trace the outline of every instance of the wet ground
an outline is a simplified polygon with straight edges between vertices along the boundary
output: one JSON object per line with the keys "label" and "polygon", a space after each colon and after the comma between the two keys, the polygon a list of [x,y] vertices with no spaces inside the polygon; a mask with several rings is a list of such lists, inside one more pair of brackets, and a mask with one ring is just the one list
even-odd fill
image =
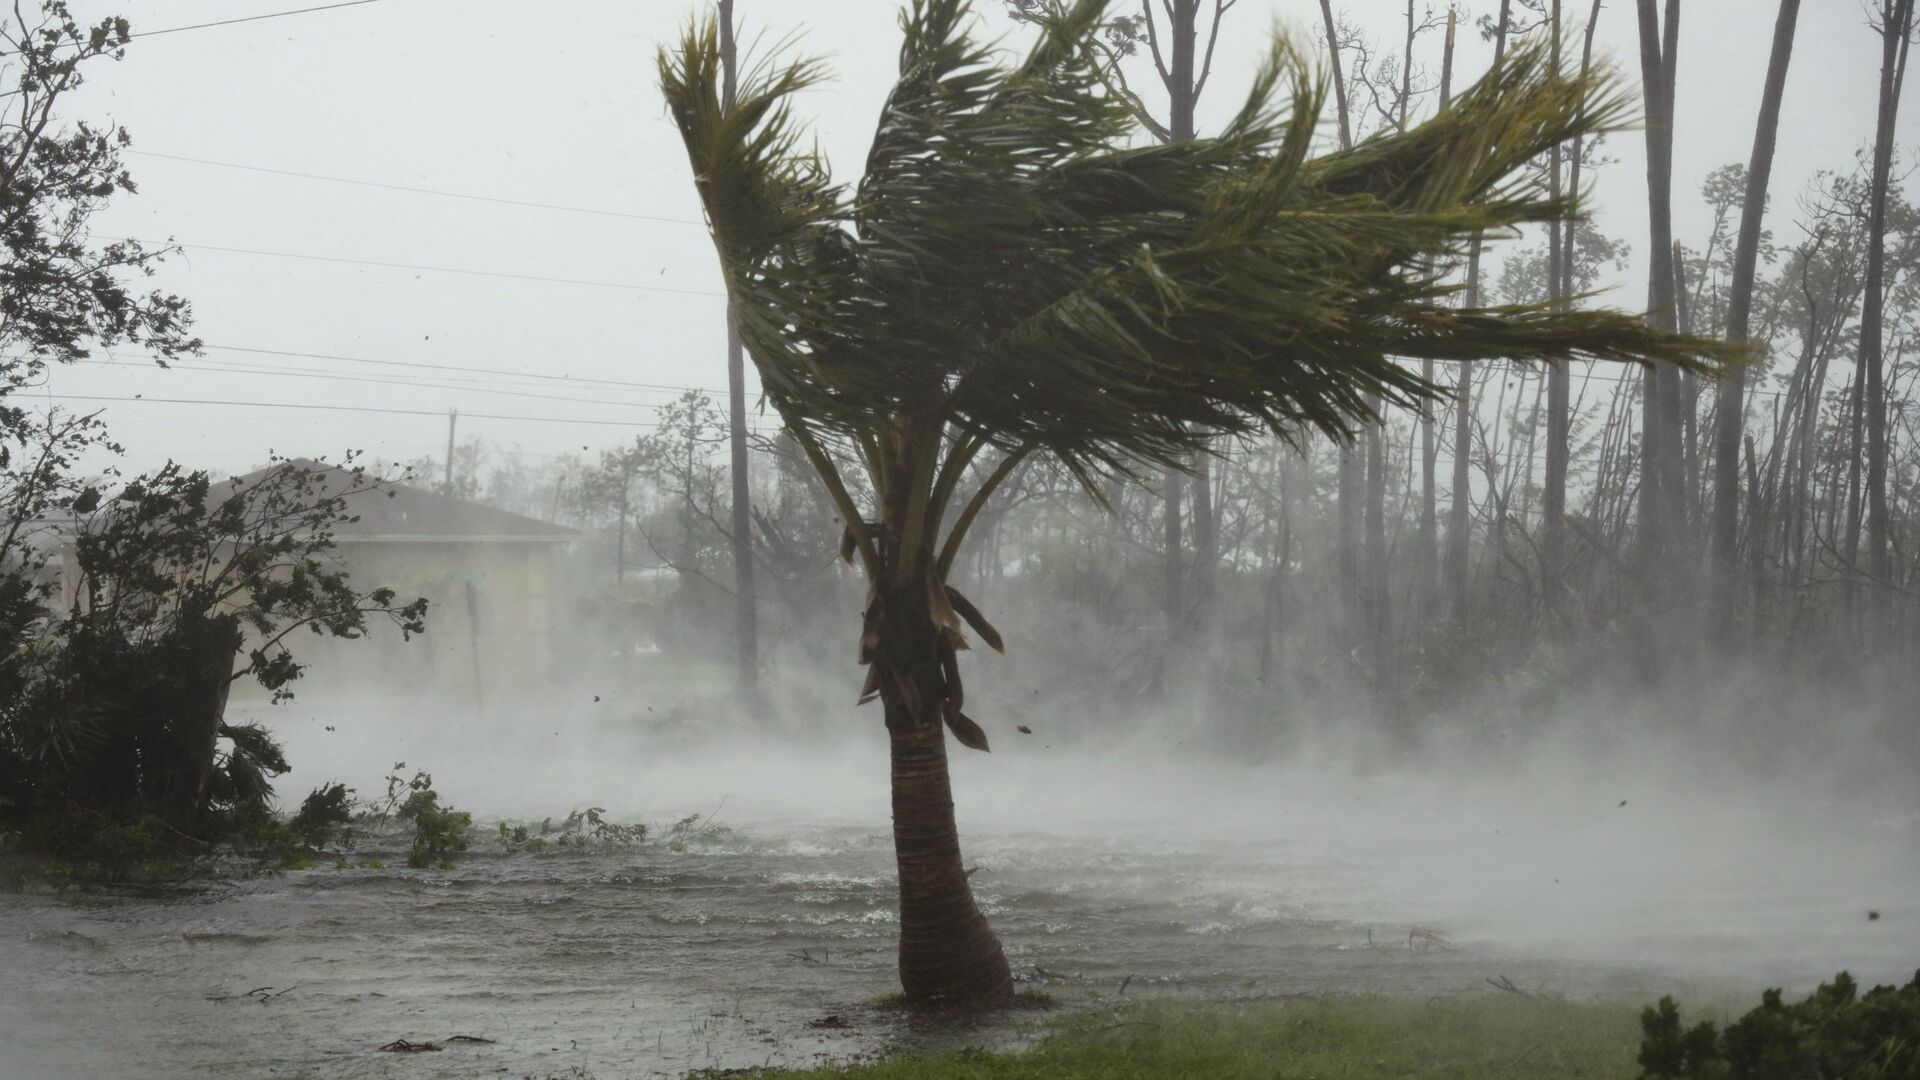
{"label": "wet ground", "polygon": [[[561,853],[505,853],[487,827],[454,870],[406,870],[398,836],[363,842],[351,857],[386,869],[318,867],[192,887],[0,896],[0,1077],[281,1077],[676,1076],[693,1069],[843,1059],[893,1046],[934,1047],[1019,1038],[1019,1020],[990,1031],[918,1030],[867,1002],[891,989],[895,909],[878,752],[666,752],[633,744],[632,792],[607,818],[654,823],[646,843]],[[1809,826],[1806,805],[1689,799],[1685,812],[1645,789],[1624,800],[1564,781],[1488,795],[1389,777],[1318,776],[1247,767],[1180,771],[1149,755],[1076,766],[1035,753],[957,762],[963,831],[977,892],[1022,979],[1067,1001],[1174,993],[1229,999],[1307,993],[1491,994],[1490,978],[1536,993],[1642,998],[1680,987],[1804,986],[1844,966],[1870,980],[1904,978],[1920,963],[1920,834],[1913,818],[1866,807],[1843,843]],[[497,748],[443,764],[435,773],[450,802],[488,818],[566,813],[555,791],[607,788],[610,780]],[[329,752],[318,732],[289,739],[326,768],[365,755]],[[686,811],[721,827],[673,836],[669,824]],[[399,1039],[443,1045],[436,1053],[380,1053]],[[485,760],[517,777],[475,778]]]}

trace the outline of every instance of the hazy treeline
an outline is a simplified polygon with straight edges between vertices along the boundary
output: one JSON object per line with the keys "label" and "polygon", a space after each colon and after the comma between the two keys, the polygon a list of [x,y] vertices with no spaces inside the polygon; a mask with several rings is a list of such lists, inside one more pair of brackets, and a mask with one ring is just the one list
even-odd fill
{"label": "hazy treeline", "polygon": [[[1713,171],[1696,191],[1672,191],[1670,133],[1695,121],[1671,101],[1663,176],[1650,177],[1649,198],[1704,206],[1707,230],[1659,237],[1649,317],[1684,331],[1754,343],[1737,397],[1714,380],[1595,364],[1553,370],[1494,362],[1430,372],[1454,401],[1424,416],[1392,411],[1350,447],[1323,440],[1222,442],[1187,474],[1099,477],[1096,500],[1065,472],[1025,464],[989,505],[958,575],[996,608],[1011,639],[1040,656],[1016,675],[1081,691],[1048,711],[1097,716],[1192,690],[1211,721],[1256,730],[1318,702],[1408,736],[1448,715],[1484,724],[1490,702],[1532,710],[1565,694],[1711,684],[1729,672],[1846,687],[1864,675],[1895,680],[1916,648],[1920,476],[1912,358],[1920,221],[1892,169],[1891,119],[1862,111],[1860,159],[1834,162],[1803,190],[1768,194],[1738,162]],[[609,579],[654,598],[628,613],[671,627],[661,645],[726,661],[734,636],[727,405],[689,392],[631,445],[562,459],[534,459],[470,441],[455,455],[455,487],[509,508],[585,527],[579,592],[605,606]],[[856,588],[834,559],[842,527],[796,451],[777,438],[754,437],[749,467],[762,675],[844,663]],[[1473,14],[1409,9],[1404,41],[1375,42],[1325,4],[1325,37],[1339,54],[1339,138],[1356,141],[1442,106],[1454,83],[1453,42]],[[1487,302],[1546,305],[1614,284],[1652,238],[1612,236],[1585,222],[1492,243],[1446,273]],[[1591,62],[1591,17],[1635,17],[1508,0],[1477,21],[1499,50],[1545,42],[1571,71]],[[1159,71],[1175,111],[1148,127],[1163,139],[1187,136],[1206,68],[1191,51]],[[1205,40],[1228,12],[1174,3],[1171,26],[1117,20],[1115,65],[1150,31]],[[1892,93],[1902,77],[1911,5],[1890,1],[1860,38],[1863,63],[1885,48]],[[1559,191],[1583,190],[1610,161],[1602,138],[1539,162]],[[1657,142],[1663,64],[1656,35],[1647,113]],[[1880,710],[1893,709],[1893,686],[1877,682]]]}

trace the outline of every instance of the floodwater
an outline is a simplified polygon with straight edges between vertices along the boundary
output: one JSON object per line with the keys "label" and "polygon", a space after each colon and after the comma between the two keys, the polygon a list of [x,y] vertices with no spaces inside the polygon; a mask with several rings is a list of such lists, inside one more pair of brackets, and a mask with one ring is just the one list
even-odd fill
{"label": "floodwater", "polygon": [[[301,773],[281,785],[290,794],[336,775],[374,793],[391,755],[431,769],[447,802],[477,812],[479,843],[450,870],[406,870],[399,833],[363,841],[351,858],[384,862],[385,869],[314,868],[184,887],[0,895],[0,1077],[277,1077],[678,1076],[695,1069],[843,1060],[891,1047],[930,1048],[1014,1041],[1032,1017],[982,1029],[918,1029],[868,1001],[891,989],[895,919],[880,733],[837,749],[673,739],[529,733],[530,721],[429,725],[396,743],[390,721],[346,713],[281,725]],[[1706,792],[1638,768],[1621,784],[1595,770],[1507,774],[1478,784],[1295,766],[1180,765],[1173,744],[1068,757],[1037,737],[955,760],[956,792],[975,888],[1022,980],[1073,1004],[1151,995],[1257,998],[1306,993],[1475,994],[1499,978],[1531,993],[1639,999],[1680,988],[1753,993],[1766,984],[1803,989],[1844,966],[1868,981],[1905,980],[1920,964],[1920,816],[1826,776],[1787,796],[1780,785]],[[493,836],[492,821],[558,819],[587,804],[654,827],[647,842],[575,852],[507,853]],[[398,1054],[377,1049],[400,1039],[441,1044],[441,1052]],[[700,813],[696,829],[672,834],[671,821]]]}

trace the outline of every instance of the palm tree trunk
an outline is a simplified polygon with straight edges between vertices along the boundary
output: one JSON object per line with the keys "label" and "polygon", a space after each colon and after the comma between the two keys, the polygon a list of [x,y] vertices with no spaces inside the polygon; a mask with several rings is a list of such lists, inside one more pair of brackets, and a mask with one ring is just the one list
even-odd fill
{"label": "palm tree trunk", "polygon": [[[965,697],[948,632],[935,622],[933,593],[946,587],[934,577],[928,555],[914,563],[885,563],[874,567],[876,586],[863,620],[861,657],[870,666],[870,685],[882,701],[891,750],[891,794],[900,901],[899,973],[909,1005],[996,1008],[1012,1003],[1012,977],[1001,946],[974,901],[961,855],[945,746],[945,727],[951,725],[971,747],[987,750],[984,734],[960,711]],[[903,505],[889,506],[889,519],[899,520]],[[904,504],[907,496],[896,491],[896,502]]]}
{"label": "palm tree trunk", "polygon": [[[1470,615],[1471,463],[1471,425],[1473,410],[1474,365],[1470,360],[1460,363],[1454,419],[1452,504],[1450,510],[1447,558],[1451,619],[1464,625]],[[1468,260],[1466,301],[1470,307],[1481,304],[1481,272],[1482,240],[1477,235],[1471,243]],[[1504,58],[1511,0],[1502,0],[1495,28],[1495,64]]]}
{"label": "palm tree trunk", "polygon": [[[900,892],[900,979],[907,1002],[917,1005],[946,1004],[992,1008],[1011,1004],[1013,989],[1010,969],[999,941],[975,903],[962,861],[946,754],[944,727],[934,705],[944,692],[937,662],[928,660],[900,673],[898,680],[882,676],[882,699],[890,741],[893,828]],[[925,618],[923,642],[932,642],[935,631],[931,618]]]}

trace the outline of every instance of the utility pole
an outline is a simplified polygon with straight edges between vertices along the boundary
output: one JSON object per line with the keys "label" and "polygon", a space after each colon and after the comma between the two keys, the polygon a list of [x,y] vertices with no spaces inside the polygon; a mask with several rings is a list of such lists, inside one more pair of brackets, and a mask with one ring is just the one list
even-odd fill
{"label": "utility pole", "polygon": [[457,420],[457,409],[450,409],[446,453],[444,467],[443,492],[449,495],[453,495],[453,459],[455,444],[455,432]]}
{"label": "utility pole", "polygon": [[[727,324],[727,357],[731,494],[731,550],[735,573],[736,641],[741,690],[750,694],[756,689],[758,667],[756,605],[751,533],[749,467],[746,428],[743,346],[729,305]],[[737,57],[734,30],[734,0],[718,0],[723,84],[723,109],[733,109],[737,91]]]}
{"label": "utility pole", "polygon": [[[1550,613],[1559,607],[1564,559],[1566,491],[1571,449],[1570,372],[1567,363],[1550,364],[1547,373],[1547,425],[1546,474],[1542,500],[1541,545],[1539,569],[1543,604]],[[1549,280],[1546,297],[1560,311],[1568,308],[1562,288],[1563,275],[1570,257],[1571,226],[1567,223],[1548,221],[1549,247]],[[1562,75],[1562,0],[1552,0],[1549,18],[1550,78],[1557,83]],[[1549,153],[1550,194],[1556,201],[1563,195],[1562,146],[1556,141]]]}

